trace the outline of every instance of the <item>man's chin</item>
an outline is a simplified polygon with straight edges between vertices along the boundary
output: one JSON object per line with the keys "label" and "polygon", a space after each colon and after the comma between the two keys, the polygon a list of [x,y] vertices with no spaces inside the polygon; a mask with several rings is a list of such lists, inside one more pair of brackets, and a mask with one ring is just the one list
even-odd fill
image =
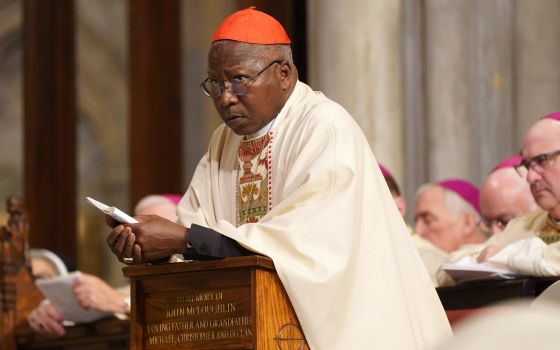
{"label": "man's chin", "polygon": [[544,195],[535,196],[535,201],[539,207],[546,211],[550,211],[557,207],[559,205],[559,201],[553,198],[552,199],[550,195],[542,194]]}
{"label": "man's chin", "polygon": [[234,133],[240,136],[245,136],[246,134],[244,132],[234,129],[230,128]]}
{"label": "man's chin", "polygon": [[253,134],[257,132],[259,130],[254,130],[254,131],[248,128],[244,127],[238,127],[234,128],[228,125],[232,131],[236,134],[240,136],[245,136]]}
{"label": "man's chin", "polygon": [[227,124],[228,127],[236,134],[240,136],[244,136],[250,134],[250,132],[247,132],[245,128],[238,126]]}

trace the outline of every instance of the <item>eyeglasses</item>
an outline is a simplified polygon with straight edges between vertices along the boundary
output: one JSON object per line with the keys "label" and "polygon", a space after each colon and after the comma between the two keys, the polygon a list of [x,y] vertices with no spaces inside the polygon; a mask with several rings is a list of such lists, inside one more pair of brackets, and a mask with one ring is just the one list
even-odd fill
{"label": "eyeglasses", "polygon": [[553,152],[541,154],[531,158],[522,160],[520,164],[515,166],[515,170],[521,175],[521,170],[520,168],[524,167],[528,170],[532,169],[539,172],[547,168],[554,158],[560,155],[560,150],[558,150]]}
{"label": "eyeglasses", "polygon": [[245,77],[235,78],[229,81],[220,82],[210,78],[205,79],[200,85],[205,94],[210,97],[216,98],[221,96],[224,90],[228,92],[237,96],[243,96],[247,94],[248,90],[247,85],[251,82],[255,80],[263,73],[269,68],[275,64],[281,64],[285,61],[279,60],[274,60],[254,76],[249,78]]}

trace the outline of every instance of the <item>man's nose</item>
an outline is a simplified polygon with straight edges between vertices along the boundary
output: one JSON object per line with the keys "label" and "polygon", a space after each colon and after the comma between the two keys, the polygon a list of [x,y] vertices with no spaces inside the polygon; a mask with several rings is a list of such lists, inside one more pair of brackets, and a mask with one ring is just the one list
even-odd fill
{"label": "man's nose", "polygon": [[225,106],[226,106],[237,103],[239,101],[237,95],[230,90],[230,88],[223,88],[222,91],[221,95],[218,97],[220,105]]}
{"label": "man's nose", "polygon": [[425,234],[425,225],[421,222],[423,221],[419,220],[415,223],[414,231],[421,236],[424,236]]}
{"label": "man's nose", "polygon": [[537,181],[542,179],[541,175],[535,170],[531,167],[528,169],[527,176],[527,182],[530,184],[532,184]]}

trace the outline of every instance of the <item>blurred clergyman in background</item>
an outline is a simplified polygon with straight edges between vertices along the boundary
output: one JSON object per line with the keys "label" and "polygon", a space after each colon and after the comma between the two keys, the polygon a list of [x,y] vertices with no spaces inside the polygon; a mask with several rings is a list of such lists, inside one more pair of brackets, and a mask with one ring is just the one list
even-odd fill
{"label": "blurred clergyman in background", "polygon": [[517,217],[528,213],[536,209],[536,204],[526,180],[527,172],[525,168],[516,170],[515,166],[519,165],[522,161],[521,156],[514,156],[506,159],[497,165],[489,174],[481,188],[480,193],[480,209],[483,222],[490,233],[493,235],[500,233],[505,229],[509,221]]}

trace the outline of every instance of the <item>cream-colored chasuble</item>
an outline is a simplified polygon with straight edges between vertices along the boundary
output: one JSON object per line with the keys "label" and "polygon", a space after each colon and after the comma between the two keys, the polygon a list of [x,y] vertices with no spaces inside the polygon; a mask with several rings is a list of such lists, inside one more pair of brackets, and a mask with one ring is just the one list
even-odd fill
{"label": "cream-colored chasuble", "polygon": [[236,199],[237,211],[237,226],[247,223],[255,223],[267,213],[271,204],[270,200],[269,185],[271,184],[269,164],[268,159],[270,155],[269,143],[272,137],[272,131],[262,136],[249,140],[241,140],[238,155],[238,165],[239,173],[237,177]]}
{"label": "cream-colored chasuble", "polygon": [[392,350],[425,349],[439,340],[451,335],[450,327],[439,299],[389,191],[365,137],[356,123],[342,107],[299,81],[272,128],[274,136],[269,145],[271,156],[268,160],[272,174],[269,193],[270,209],[258,222],[237,225],[236,187],[238,168],[238,149],[241,138],[223,124],[213,134],[208,151],[199,164],[190,185],[178,208],[179,219],[187,228],[192,224],[204,225],[235,240],[253,251],[270,256],[298,317],[310,348],[314,350],[383,349]]}

